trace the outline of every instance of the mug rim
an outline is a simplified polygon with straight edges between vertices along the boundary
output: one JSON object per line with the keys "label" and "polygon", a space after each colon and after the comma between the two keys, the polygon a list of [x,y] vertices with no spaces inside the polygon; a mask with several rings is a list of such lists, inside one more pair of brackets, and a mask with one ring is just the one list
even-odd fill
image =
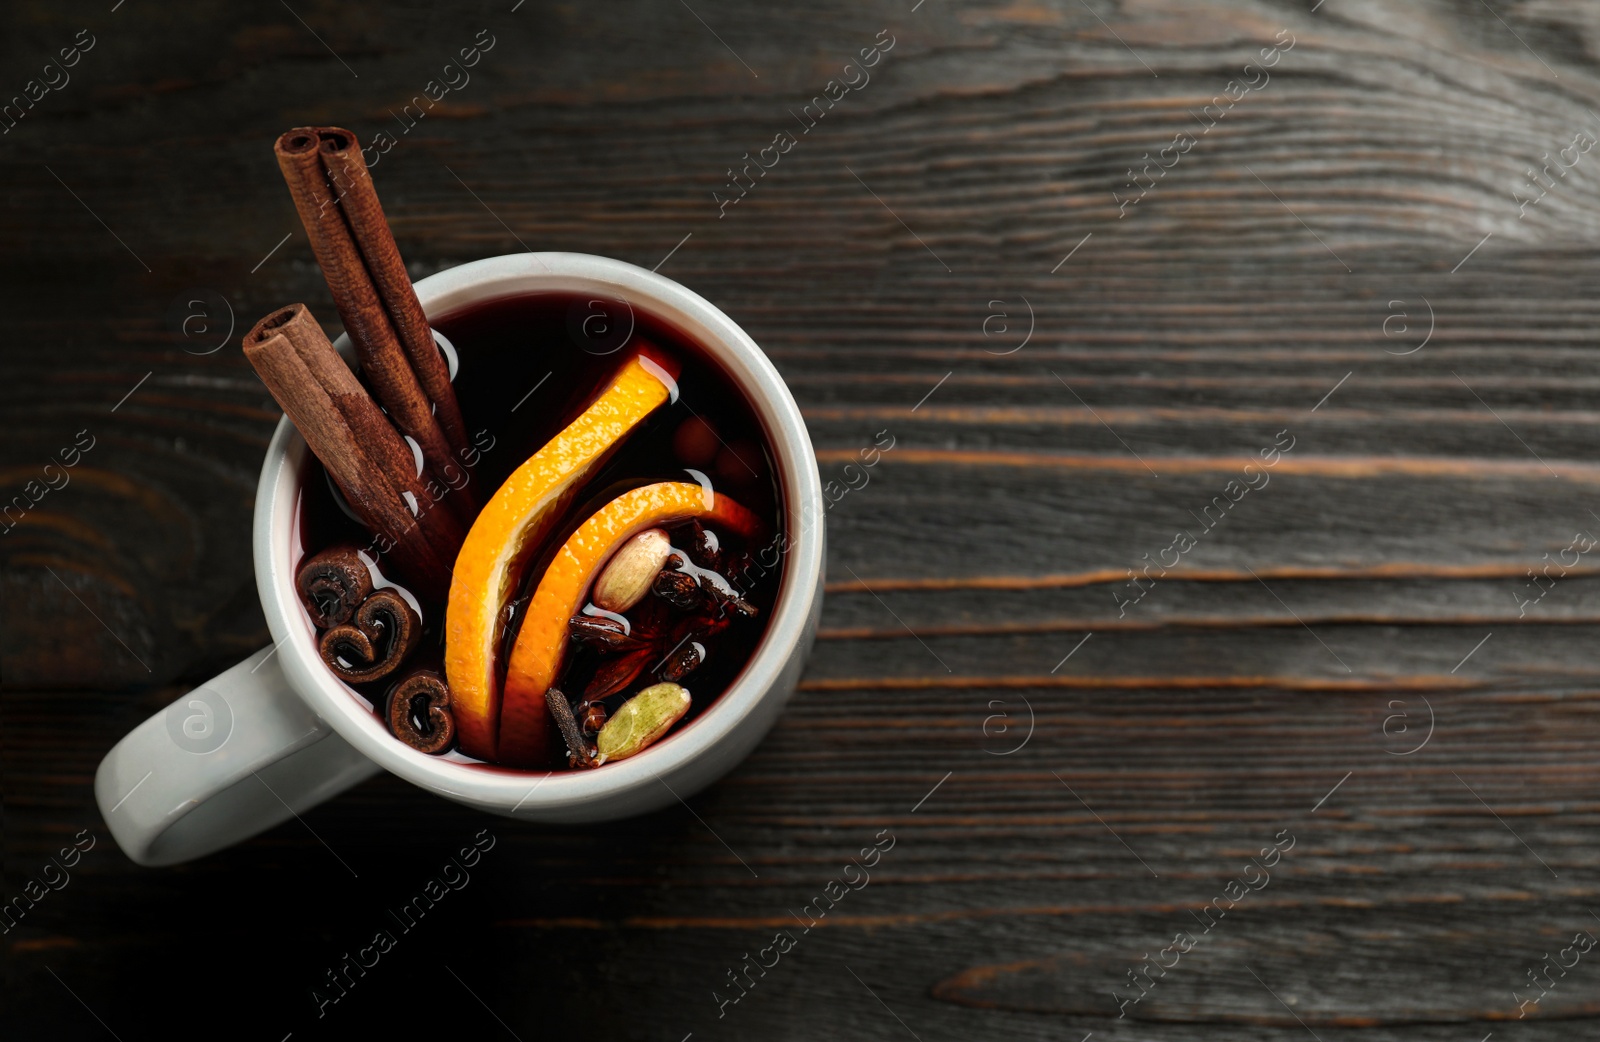
{"label": "mug rim", "polygon": [[555,810],[570,813],[588,803],[619,798],[685,771],[739,731],[740,725],[771,697],[788,698],[781,677],[794,654],[805,649],[808,621],[815,613],[823,567],[822,490],[812,443],[796,403],[775,367],[752,338],[716,306],[679,283],[627,262],[589,254],[542,252],[484,258],[442,271],[414,283],[418,298],[430,317],[473,303],[536,292],[589,291],[612,294],[675,326],[713,358],[745,396],[769,440],[784,502],[783,569],[771,619],[748,663],[727,689],[687,727],[638,754],[596,770],[538,772],[489,764],[463,763],[418,752],[393,737],[362,699],[325,667],[313,648],[314,631],[293,586],[299,546],[299,475],[310,449],[286,415],[281,419],[268,446],[258,485],[251,537],[258,592],[285,673],[296,693],[349,743],[389,772],[453,800],[501,813],[537,817]]}

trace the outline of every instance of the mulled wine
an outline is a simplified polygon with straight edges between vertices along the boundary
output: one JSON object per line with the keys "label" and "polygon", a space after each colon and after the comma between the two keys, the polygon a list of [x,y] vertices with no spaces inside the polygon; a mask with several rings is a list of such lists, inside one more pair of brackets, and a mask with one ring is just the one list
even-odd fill
{"label": "mulled wine", "polygon": [[490,300],[431,317],[467,437],[443,466],[407,438],[415,469],[413,486],[385,485],[453,561],[447,585],[407,558],[394,531],[375,530],[322,461],[308,457],[299,506],[299,589],[325,663],[401,740],[425,753],[533,770],[595,767],[630,756],[693,721],[734,683],[760,643],[777,597],[779,569],[754,563],[763,550],[782,543],[782,495],[768,438],[744,396],[708,353],[671,325],[624,301],[588,294],[549,292]]}

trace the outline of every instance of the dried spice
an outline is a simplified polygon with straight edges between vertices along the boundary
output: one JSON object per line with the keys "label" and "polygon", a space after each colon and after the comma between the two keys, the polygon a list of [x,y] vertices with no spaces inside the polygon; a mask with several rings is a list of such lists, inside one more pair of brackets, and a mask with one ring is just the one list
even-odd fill
{"label": "dried spice", "polygon": [[[677,684],[703,666],[710,655],[708,640],[740,620],[759,614],[715,567],[734,559],[714,531],[695,521],[674,531],[690,548],[650,545],[645,563],[663,562],[647,584],[654,597],[639,602],[627,618],[608,610],[593,615],[594,608],[568,619],[568,639],[599,656],[591,674],[577,673],[583,696],[574,711],[562,695],[560,708],[551,700],[550,710],[565,735],[564,717],[570,716],[577,739],[567,741],[577,765],[577,752],[608,733],[606,753],[594,765],[623,748],[628,756],[659,738],[688,711],[688,699]],[[653,696],[634,706],[642,691],[610,713],[602,701],[623,694],[644,676],[658,682],[644,688]],[[637,577],[622,585],[635,586]]]}
{"label": "dried spice", "polygon": [[[596,579],[614,554],[638,534],[661,521],[703,516],[716,519],[720,527],[753,539],[763,528],[760,518],[722,494],[707,496],[701,484],[667,481],[643,485],[615,497],[581,523],[555,551],[536,587],[505,667],[496,726],[492,719],[484,722],[497,730],[495,761],[508,766],[547,763],[557,734],[543,696],[549,687],[561,684],[570,648],[569,619],[581,611]],[[589,444],[594,453],[591,465],[598,467],[609,449],[599,440]],[[639,355],[639,364],[653,372],[668,372],[648,355]],[[545,448],[533,459],[553,458],[570,450]],[[446,621],[454,648],[460,649],[455,622]],[[628,400],[645,393],[641,387],[622,394]],[[473,678],[478,668],[499,664],[475,659]],[[492,718],[494,706],[489,702],[477,704]],[[614,419],[604,421],[605,430],[616,432]],[[502,490],[520,485],[522,478],[514,478]],[[595,406],[603,413],[613,407]]]}
{"label": "dried spice", "polygon": [[296,588],[313,623],[319,629],[326,629],[346,622],[373,590],[370,572],[355,546],[339,545],[323,551],[305,561],[297,572]]}
{"label": "dried spice", "polygon": [[677,683],[705,662],[706,652],[704,645],[697,641],[686,641],[678,650],[669,655],[665,662],[658,671],[658,675],[662,681]]}
{"label": "dried spice", "polygon": [[740,596],[725,580],[721,580],[722,585],[709,581],[703,575],[699,581],[701,591],[716,607],[717,615],[722,616],[729,613],[746,618],[754,618],[758,613],[758,609]]}
{"label": "dried spice", "polygon": [[623,759],[638,753],[659,739],[688,712],[691,704],[691,694],[681,686],[671,683],[660,683],[645,689],[627,701],[600,731],[597,741],[600,762]]}
{"label": "dried spice", "polygon": [[596,702],[622,691],[636,679],[660,654],[655,646],[651,644],[635,650],[603,661],[584,691],[584,700],[591,702]]}
{"label": "dried spice", "polygon": [[615,620],[601,616],[580,615],[569,618],[569,635],[575,642],[607,650],[618,651],[633,650],[643,646],[644,642],[630,634],[623,624]]}
{"label": "dried spice", "polygon": [[[694,562],[691,556],[674,549],[652,586],[653,593],[682,612],[703,612],[709,604],[718,616],[730,613],[751,619],[758,614],[757,609],[742,597],[729,581],[718,572]],[[719,549],[712,557],[726,559]],[[702,527],[700,531],[707,535],[712,535]]]}
{"label": "dried spice", "polygon": [[634,607],[650,590],[652,581],[665,563],[672,548],[666,532],[659,528],[651,528],[633,535],[615,552],[595,580],[591,593],[592,602],[601,609],[618,613],[625,612]]}
{"label": "dried spice", "polygon": [[421,636],[421,621],[409,603],[392,589],[385,588],[372,592],[356,610],[350,622],[328,629],[319,639],[319,651],[324,663],[338,676],[350,683],[365,683],[380,679],[394,671],[414,650]]}
{"label": "dried spice", "polygon": [[435,755],[445,752],[455,743],[455,727],[448,686],[442,678],[432,671],[420,671],[400,681],[390,693],[385,714],[391,732],[407,745],[424,753]]}
{"label": "dried spice", "polygon": [[717,534],[696,520],[690,523],[687,551],[689,558],[699,567],[719,572],[723,570],[724,554]]}
{"label": "dried spice", "polygon": [[604,704],[585,702],[579,705],[575,713],[581,729],[586,735],[593,736],[603,727],[609,716]]}
{"label": "dried spice", "polygon": [[545,699],[567,746],[569,766],[576,768],[592,768],[599,764],[580,730],[566,696],[558,688],[552,687],[546,691]]}
{"label": "dried spice", "polygon": [[691,575],[675,570],[662,570],[657,576],[652,586],[652,592],[666,602],[679,610],[691,612],[700,610],[704,603],[704,599],[699,582]]}

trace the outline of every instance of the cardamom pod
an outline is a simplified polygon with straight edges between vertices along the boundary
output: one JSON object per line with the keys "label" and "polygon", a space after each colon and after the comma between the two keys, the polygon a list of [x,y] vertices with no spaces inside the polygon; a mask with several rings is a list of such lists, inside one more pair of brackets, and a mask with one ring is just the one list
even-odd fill
{"label": "cardamom pod", "polygon": [[630,610],[650,591],[652,583],[668,558],[671,548],[668,534],[658,527],[639,532],[622,545],[613,555],[593,584],[591,597],[595,606],[619,614]]}
{"label": "cardamom pod", "polygon": [[600,761],[620,760],[638,753],[659,739],[686,714],[691,704],[690,692],[675,683],[660,683],[644,689],[627,701],[605,724],[598,735],[597,742]]}

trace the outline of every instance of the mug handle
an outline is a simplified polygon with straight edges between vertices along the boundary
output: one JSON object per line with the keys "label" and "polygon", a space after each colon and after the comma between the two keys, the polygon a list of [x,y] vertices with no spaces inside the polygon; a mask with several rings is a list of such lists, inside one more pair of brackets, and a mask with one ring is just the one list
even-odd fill
{"label": "mug handle", "polygon": [[376,774],[381,768],[350,745],[306,705],[289,684],[273,648],[265,648],[177,700],[130,732],[102,760],[95,776],[95,797],[112,836],[130,859],[145,866],[166,866],[201,857],[271,828]]}

